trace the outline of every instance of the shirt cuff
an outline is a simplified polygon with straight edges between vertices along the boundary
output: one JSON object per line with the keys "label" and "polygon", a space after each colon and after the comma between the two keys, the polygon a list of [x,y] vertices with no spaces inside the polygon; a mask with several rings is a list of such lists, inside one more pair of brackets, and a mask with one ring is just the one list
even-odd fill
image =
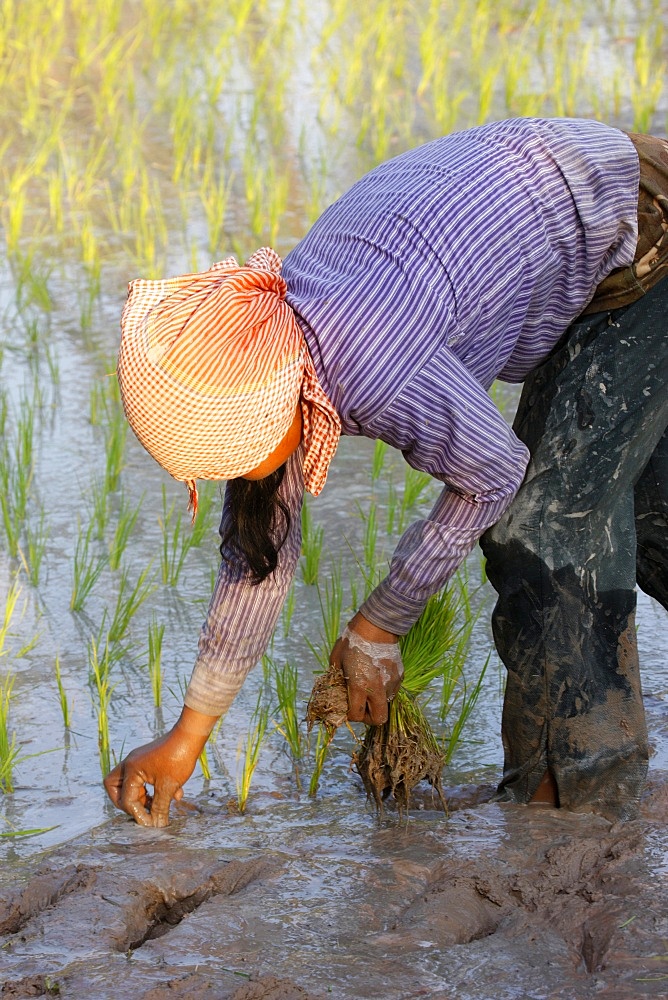
{"label": "shirt cuff", "polygon": [[226,713],[243,684],[246,674],[224,673],[210,670],[203,666],[196,665],[190,680],[184,700],[186,707],[203,714],[213,716],[222,716]]}
{"label": "shirt cuff", "polygon": [[387,631],[397,635],[405,635],[420,616],[426,605],[426,600],[415,600],[399,594],[391,587],[386,577],[372,592],[359,609],[360,613],[373,624]]}

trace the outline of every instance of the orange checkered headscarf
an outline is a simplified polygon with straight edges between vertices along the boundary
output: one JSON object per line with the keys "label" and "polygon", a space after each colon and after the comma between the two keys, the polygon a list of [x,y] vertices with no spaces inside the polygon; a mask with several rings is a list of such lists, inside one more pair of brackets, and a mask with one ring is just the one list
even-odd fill
{"label": "orange checkered headscarf", "polygon": [[316,496],[321,490],[340,435],[340,418],[320,385],[302,332],[291,307],[285,302],[286,284],[280,273],[282,260],[271,248],[261,248],[241,268],[233,257],[214,264],[209,270],[156,281],[132,280],[122,315],[117,373],[126,416],[139,441],[165,470],[188,485],[194,518],[197,507],[196,479],[232,479],[251,471],[275,450],[291,426],[298,400],[302,408],[305,488]]}

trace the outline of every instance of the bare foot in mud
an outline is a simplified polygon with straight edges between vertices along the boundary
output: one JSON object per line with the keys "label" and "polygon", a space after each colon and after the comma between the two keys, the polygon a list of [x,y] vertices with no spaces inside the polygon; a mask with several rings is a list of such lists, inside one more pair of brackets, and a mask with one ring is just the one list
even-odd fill
{"label": "bare foot in mud", "polygon": [[555,808],[559,808],[559,798],[557,784],[552,774],[548,768],[545,773],[532,797],[529,801],[529,805],[534,805],[549,806]]}

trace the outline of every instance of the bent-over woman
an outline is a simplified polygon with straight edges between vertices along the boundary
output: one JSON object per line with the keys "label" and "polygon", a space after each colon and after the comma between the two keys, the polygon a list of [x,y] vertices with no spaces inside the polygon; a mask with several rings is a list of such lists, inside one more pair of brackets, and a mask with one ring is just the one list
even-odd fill
{"label": "bent-over woman", "polygon": [[[217,719],[224,714],[266,648],[299,558],[302,493],[320,493],[341,434],[381,439],[401,451],[409,464],[444,484],[429,516],[410,525],[395,550],[388,574],[357,611],[331,652],[347,678],[350,720],[381,724],[403,675],[398,642],[481,537],[489,578],[499,594],[493,622],[495,642],[509,673],[503,715],[505,766],[498,797],[629,817],[637,807],[648,760],[634,621],[636,583],[668,608],[666,565],[668,338],[668,145],[585,119],[526,119],[492,123],[437,139],[376,167],[328,209],[283,261],[266,247],[241,266],[229,258],[200,273],[157,281],[133,280],[123,314],[118,374],[126,415],[141,444],[174,477],[185,482],[196,512],[198,479],[227,479],[221,527],[222,559],[181,716],[167,735],[133,751],[104,780],[112,801],[144,825],[163,826]],[[511,429],[487,394],[494,379],[525,384],[514,425]]]}

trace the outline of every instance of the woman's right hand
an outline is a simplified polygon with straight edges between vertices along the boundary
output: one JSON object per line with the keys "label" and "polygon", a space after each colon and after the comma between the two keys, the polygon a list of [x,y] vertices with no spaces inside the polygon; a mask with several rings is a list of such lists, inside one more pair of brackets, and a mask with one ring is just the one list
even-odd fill
{"label": "woman's right hand", "polygon": [[388,719],[388,706],[401,686],[404,671],[397,636],[374,625],[357,612],[335,644],[330,655],[330,663],[341,666],[347,684],[348,700],[348,717],[350,721],[363,722],[367,725],[382,725]]}
{"label": "woman's right hand", "polygon": [[[104,786],[113,804],[130,815],[141,825],[152,827],[163,827],[168,825],[171,800],[180,800],[183,794],[182,787],[194,770],[197,760],[218,718],[207,716],[184,707],[179,719],[173,728],[164,736],[134,750],[105,777]],[[153,794],[149,794],[148,785],[153,786]]]}

